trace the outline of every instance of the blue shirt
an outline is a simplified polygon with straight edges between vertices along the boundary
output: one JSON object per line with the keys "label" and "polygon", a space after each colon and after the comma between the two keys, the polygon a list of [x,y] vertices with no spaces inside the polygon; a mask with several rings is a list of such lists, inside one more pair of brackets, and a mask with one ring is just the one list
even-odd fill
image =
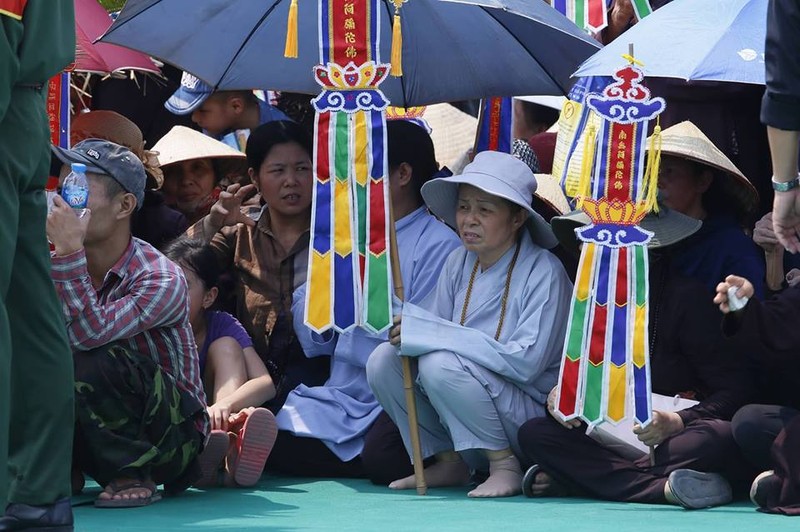
{"label": "blue shirt", "polygon": [[701,228],[691,238],[675,247],[672,265],[684,276],[697,279],[707,287],[711,297],[716,291],[716,286],[731,274],[743,277],[753,282],[757,296],[763,298],[766,278],[765,265],[763,254],[754,242],[740,228],[733,217],[729,215],[708,216]]}
{"label": "blue shirt", "polygon": [[[239,151],[245,152],[246,143],[251,131],[250,129],[238,129],[218,136],[214,138]],[[271,121],[282,120],[291,120],[284,113],[277,108],[260,99],[259,100],[259,126]]]}
{"label": "blue shirt", "polygon": [[[289,431],[298,436],[320,439],[341,461],[349,461],[359,455],[363,447],[364,436],[380,412],[380,406],[367,383],[365,366],[369,356],[376,347],[387,340],[387,333],[373,334],[359,328],[340,335],[326,333],[320,337],[303,324],[305,284],[295,291],[293,301],[294,328],[307,357],[332,355],[330,379],[323,386],[309,387],[301,384],[289,394],[283,407],[276,416],[279,429]],[[407,301],[420,302],[434,290],[442,268],[450,252],[461,245],[456,233],[421,207],[396,222],[401,273]]]}

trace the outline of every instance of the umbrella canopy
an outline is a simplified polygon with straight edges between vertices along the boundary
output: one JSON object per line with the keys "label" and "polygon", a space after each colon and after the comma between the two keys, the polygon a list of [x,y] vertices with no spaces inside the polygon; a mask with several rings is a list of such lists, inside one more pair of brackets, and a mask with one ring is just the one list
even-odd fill
{"label": "umbrella canopy", "polygon": [[645,65],[641,67],[646,77],[665,77],[692,80],[723,81],[765,85],[764,49],[768,0],[675,0],[645,18],[603,49],[592,56],[575,72],[574,76],[609,76],[616,70],[622,61],[621,55],[628,53],[628,43],[634,44],[634,56]]}
{"label": "umbrella canopy", "polygon": [[[394,105],[412,106],[493,96],[524,94],[564,95],[572,85],[569,76],[578,64],[597,50],[599,45],[546,3],[536,0],[408,0],[400,10],[403,43],[402,56],[404,76],[385,80],[380,87]],[[129,0],[111,28],[102,39],[138,50],[190,72],[217,89],[247,89],[258,88],[315,94],[320,90],[312,75],[312,68],[319,63],[318,0],[298,1],[298,59],[287,59],[283,56],[290,0]],[[392,0],[382,0],[380,46],[382,62],[389,63],[394,9]]]}
{"label": "umbrella canopy", "polygon": [[122,70],[135,70],[160,74],[160,70],[148,56],[142,53],[111,44],[93,42],[99,37],[111,26],[112,20],[107,11],[95,0],[74,0],[75,7],[77,48],[76,53],[75,71],[104,74],[108,74]]}

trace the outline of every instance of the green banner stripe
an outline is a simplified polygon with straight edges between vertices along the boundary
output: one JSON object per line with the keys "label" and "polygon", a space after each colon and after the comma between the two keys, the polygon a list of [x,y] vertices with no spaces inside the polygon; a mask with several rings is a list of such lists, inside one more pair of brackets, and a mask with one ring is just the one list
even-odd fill
{"label": "green banner stripe", "polygon": [[577,0],[574,5],[575,5],[575,24],[580,28],[584,29],[587,27],[587,23],[585,5],[585,0]]}
{"label": "green banner stripe", "polygon": [[389,283],[389,254],[385,253],[378,257],[368,253],[366,269],[369,273],[368,284],[366,288],[365,315],[365,321],[368,326],[377,331],[382,330],[391,323],[391,307],[387,287]]}
{"label": "green banner stripe", "polygon": [[582,351],[584,341],[585,321],[588,305],[588,301],[574,301],[573,311],[570,324],[570,329],[568,334],[566,356],[571,360],[576,360],[580,358]]}
{"label": "green banner stripe", "polygon": [[636,296],[636,302],[637,306],[644,306],[647,302],[647,286],[648,280],[647,257],[647,248],[644,246],[638,246],[633,246],[635,254]]}
{"label": "green banner stripe", "polygon": [[603,379],[603,365],[595,366],[587,362],[586,367],[586,382],[584,398],[583,416],[586,421],[593,422],[601,420],[601,410]]}
{"label": "green banner stripe", "polygon": [[334,161],[336,178],[341,181],[346,181],[348,177],[349,173],[348,169],[350,160],[349,151],[349,130],[348,117],[347,113],[339,112],[335,114],[335,134]]}
{"label": "green banner stripe", "polygon": [[632,0],[632,4],[634,8],[637,18],[640,20],[645,17],[652,13],[652,9],[649,3],[649,0]]}

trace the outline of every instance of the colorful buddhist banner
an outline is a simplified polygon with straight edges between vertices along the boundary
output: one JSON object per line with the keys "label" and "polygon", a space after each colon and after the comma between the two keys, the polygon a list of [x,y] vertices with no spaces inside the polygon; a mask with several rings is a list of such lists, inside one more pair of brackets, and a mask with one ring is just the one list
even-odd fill
{"label": "colorful buddhist banner", "polygon": [[[575,231],[583,245],[577,275],[561,366],[556,411],[565,419],[581,418],[591,426],[604,422],[618,423],[632,414],[638,424],[647,425],[651,419],[648,325],[648,263],[647,244],[653,235],[636,225],[656,206],[657,178],[657,156],[645,161],[649,122],[663,111],[666,103],[660,98],[651,98],[649,92],[641,83],[644,75],[632,64],[614,74],[615,81],[599,93],[589,93],[583,102],[598,118],[600,125],[597,131],[592,124],[586,138],[580,182],[576,185],[578,204],[591,220],[591,224]],[[660,135],[657,125],[654,137]]]}
{"label": "colorful buddhist banner", "polygon": [[342,333],[358,325],[378,333],[391,325],[391,305],[392,283],[389,250],[389,209],[385,114],[388,102],[378,86],[389,74],[390,66],[379,62],[380,0],[325,0],[320,3],[320,65],[314,68],[314,74],[323,91],[312,101],[316,111],[313,164],[315,178],[313,197],[308,279],[304,320],[313,331],[322,332],[331,328]]}

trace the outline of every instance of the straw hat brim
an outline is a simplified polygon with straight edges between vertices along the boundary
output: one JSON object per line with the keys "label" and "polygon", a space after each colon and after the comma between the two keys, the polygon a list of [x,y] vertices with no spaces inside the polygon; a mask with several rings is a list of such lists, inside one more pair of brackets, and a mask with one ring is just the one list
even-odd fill
{"label": "straw hat brim", "polygon": [[540,212],[546,219],[566,214],[572,210],[567,199],[560,186],[559,182],[550,174],[539,174],[535,174],[537,186],[534,196],[534,204],[538,200],[547,208],[548,212],[544,213]]}
{"label": "straw hat brim", "polygon": [[506,200],[523,208],[529,214],[526,224],[534,243],[546,249],[551,249],[556,246],[558,242],[550,226],[538,212],[519,198],[519,194],[509,185],[497,178],[488,174],[478,174],[466,173],[445,178],[437,178],[428,182],[422,187],[421,192],[425,202],[433,214],[438,217],[451,227],[457,230],[456,217],[456,211],[459,185],[466,184],[473,186],[489,194]]}
{"label": "straw hat brim", "polygon": [[[687,216],[661,205],[658,213],[650,213],[639,223],[639,227],[654,234],[647,246],[651,249],[655,249],[667,247],[677,243],[689,237],[698,231],[702,225],[701,221]],[[574,211],[563,216],[554,217],[550,222],[554,233],[562,247],[577,257],[580,253],[579,242],[575,233],[576,229],[590,224],[592,220],[582,211]]]}
{"label": "straw hat brim", "polygon": [[744,214],[751,211],[757,207],[759,203],[758,192],[744,174],[691,122],[685,121],[663,131],[661,135],[661,156],[668,155],[687,159],[697,163],[705,165],[720,171],[729,179],[732,185],[731,191],[739,202]]}
{"label": "straw hat brim", "polygon": [[434,143],[436,158],[439,164],[452,169],[454,164],[464,152],[473,147],[477,128],[477,119],[449,104],[443,103],[428,106],[425,111],[423,117],[431,128],[431,137]]}
{"label": "straw hat brim", "polygon": [[202,133],[183,126],[175,126],[153,146],[153,151],[157,152],[160,163],[162,167],[180,162],[196,159],[209,158],[225,158],[246,161],[246,155],[233,148]]}

